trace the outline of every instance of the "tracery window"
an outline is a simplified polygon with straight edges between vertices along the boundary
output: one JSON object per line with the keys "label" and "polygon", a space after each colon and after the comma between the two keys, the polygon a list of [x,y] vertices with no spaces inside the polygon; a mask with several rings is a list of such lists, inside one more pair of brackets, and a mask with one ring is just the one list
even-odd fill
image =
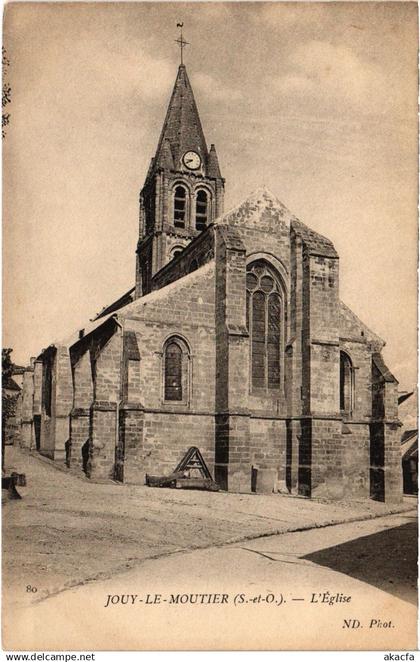
{"label": "tracery window", "polygon": [[344,352],[340,350],[340,408],[341,412],[348,415],[351,414],[353,407],[353,394],[354,384],[352,363],[350,357]]}
{"label": "tracery window", "polygon": [[274,391],[280,388],[282,329],[282,303],[281,292],[278,281],[272,269],[260,260],[248,266],[246,279],[247,295],[247,316],[250,339],[251,365],[251,381],[252,389]]}
{"label": "tracery window", "polygon": [[186,217],[187,211],[187,193],[186,189],[182,186],[176,186],[174,193],[174,223],[175,227],[185,228]]}
{"label": "tracery window", "polygon": [[206,191],[201,189],[197,192],[196,201],[196,228],[199,232],[206,228],[208,217],[208,195]]}

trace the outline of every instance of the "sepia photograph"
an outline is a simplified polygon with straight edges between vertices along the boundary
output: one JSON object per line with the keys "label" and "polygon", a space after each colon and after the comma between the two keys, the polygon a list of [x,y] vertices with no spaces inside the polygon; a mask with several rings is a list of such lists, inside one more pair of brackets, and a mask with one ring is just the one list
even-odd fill
{"label": "sepia photograph", "polygon": [[3,8],[2,92],[3,200],[2,493],[2,647],[10,651],[406,651],[417,650],[417,503],[418,485],[417,358],[418,166],[418,8],[416,2],[138,2],[9,2]]}

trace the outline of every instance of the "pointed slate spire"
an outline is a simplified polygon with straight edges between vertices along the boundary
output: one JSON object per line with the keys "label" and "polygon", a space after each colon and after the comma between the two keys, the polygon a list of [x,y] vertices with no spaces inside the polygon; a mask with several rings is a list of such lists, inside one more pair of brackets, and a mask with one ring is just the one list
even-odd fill
{"label": "pointed slate spire", "polygon": [[147,180],[151,174],[153,170],[154,166],[154,158],[152,157],[150,161],[149,166],[147,173],[146,180],[147,182]]}
{"label": "pointed slate spire", "polygon": [[173,165],[176,170],[180,165],[182,155],[189,150],[197,151],[206,163],[208,155],[207,147],[192,89],[188,77],[185,65],[181,64],[179,68],[157,149],[156,153],[155,162],[160,164],[163,150],[167,151],[165,144],[168,140],[173,158]]}
{"label": "pointed slate spire", "polygon": [[222,178],[215,146],[214,144],[211,144],[210,152],[209,152],[207,164],[207,174],[209,177]]}
{"label": "pointed slate spire", "polygon": [[171,150],[171,146],[168,138],[165,138],[163,141],[160,152],[158,158],[157,165],[163,168],[174,169],[174,163],[172,154]]}

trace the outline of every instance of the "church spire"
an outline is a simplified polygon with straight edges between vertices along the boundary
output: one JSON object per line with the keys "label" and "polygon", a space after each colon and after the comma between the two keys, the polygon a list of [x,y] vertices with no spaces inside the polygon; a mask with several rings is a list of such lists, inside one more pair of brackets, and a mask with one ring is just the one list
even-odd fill
{"label": "church spire", "polygon": [[186,44],[182,32],[183,24],[178,24],[181,32],[178,42],[181,49],[181,59],[155,155],[152,159],[139,199],[139,239],[137,247],[136,280],[136,298],[153,290],[153,278],[165,265],[176,257],[187,244],[207,228],[223,211],[224,183],[214,145],[208,150],[193,92],[183,60],[183,51]]}
{"label": "church spire", "polygon": [[216,145],[212,144],[208,155],[207,168],[207,173],[209,177],[217,178],[221,179],[221,173],[215,146]]}
{"label": "church spire", "polygon": [[166,140],[169,144],[175,169],[181,166],[182,155],[190,150],[194,150],[200,155],[203,162],[207,162],[208,151],[192,88],[184,64],[180,64],[157,149],[155,159],[156,165],[160,165]]}
{"label": "church spire", "polygon": [[173,159],[170,142],[167,137],[163,141],[160,152],[158,164],[161,167],[169,169],[174,169],[174,164]]}

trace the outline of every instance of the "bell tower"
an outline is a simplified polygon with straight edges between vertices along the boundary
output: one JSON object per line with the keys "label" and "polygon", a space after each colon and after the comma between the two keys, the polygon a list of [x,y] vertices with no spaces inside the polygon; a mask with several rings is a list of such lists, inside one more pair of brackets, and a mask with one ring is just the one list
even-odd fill
{"label": "bell tower", "polygon": [[[155,155],[151,161],[144,185],[140,193],[139,232],[136,266],[136,298],[151,291],[151,280],[154,274],[181,252],[185,246],[223,212],[224,179],[222,178],[214,144],[208,150],[194,97],[182,57]],[[184,42],[181,35],[181,54]]]}

